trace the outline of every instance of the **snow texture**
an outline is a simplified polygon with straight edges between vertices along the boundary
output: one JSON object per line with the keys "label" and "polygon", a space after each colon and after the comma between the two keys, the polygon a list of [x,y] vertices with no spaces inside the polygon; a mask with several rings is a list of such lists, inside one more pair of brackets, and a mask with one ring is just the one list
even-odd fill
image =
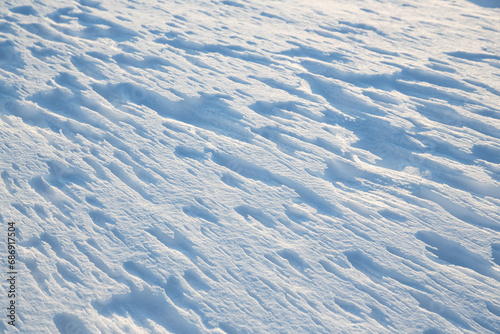
{"label": "snow texture", "polygon": [[[0,215],[4,241],[9,220],[18,227],[18,320],[15,328],[6,323],[6,283],[0,289],[3,312],[0,332],[39,333],[361,333],[500,333],[500,3],[496,0],[307,0],[212,0],[122,0],[36,1],[4,0],[0,6]],[[7,256],[5,242],[1,254],[4,279]]]}

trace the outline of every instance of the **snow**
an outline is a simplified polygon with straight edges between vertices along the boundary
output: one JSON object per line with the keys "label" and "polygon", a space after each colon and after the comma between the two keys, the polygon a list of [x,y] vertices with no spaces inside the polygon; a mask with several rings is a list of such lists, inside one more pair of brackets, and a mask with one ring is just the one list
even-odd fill
{"label": "snow", "polygon": [[[495,0],[416,1],[412,0],[207,1],[187,0],[29,1],[5,0],[0,6],[0,218],[5,241],[8,221],[17,222],[17,318],[15,328],[4,314],[0,322],[0,332],[13,333],[418,333],[499,333],[500,327],[500,4]],[[7,278],[7,246],[2,247],[2,277]],[[7,283],[1,285],[2,307],[8,307]]]}

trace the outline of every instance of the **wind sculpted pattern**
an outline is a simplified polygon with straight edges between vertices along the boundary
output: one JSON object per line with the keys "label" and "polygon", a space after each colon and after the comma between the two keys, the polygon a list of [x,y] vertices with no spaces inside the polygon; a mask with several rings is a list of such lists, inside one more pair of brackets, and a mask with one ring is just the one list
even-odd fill
{"label": "wind sculpted pattern", "polygon": [[[292,1],[80,1],[7,1],[0,5],[0,221],[17,221],[20,281],[18,332],[27,333],[205,333],[500,332],[500,45],[500,13],[493,1]],[[1,320],[0,330],[17,330]]]}

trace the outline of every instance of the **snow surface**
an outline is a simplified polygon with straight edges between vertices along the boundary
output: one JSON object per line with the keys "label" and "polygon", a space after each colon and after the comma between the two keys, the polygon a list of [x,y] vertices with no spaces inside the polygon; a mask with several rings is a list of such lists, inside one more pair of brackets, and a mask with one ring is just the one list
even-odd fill
{"label": "snow surface", "polygon": [[[0,6],[0,215],[4,241],[8,220],[18,223],[18,319],[16,329],[6,323],[6,284],[1,285],[1,332],[40,333],[419,333],[500,332],[500,2],[496,0],[307,0],[244,0],[30,1],[4,0]],[[7,253],[3,245],[1,273],[5,279]]]}

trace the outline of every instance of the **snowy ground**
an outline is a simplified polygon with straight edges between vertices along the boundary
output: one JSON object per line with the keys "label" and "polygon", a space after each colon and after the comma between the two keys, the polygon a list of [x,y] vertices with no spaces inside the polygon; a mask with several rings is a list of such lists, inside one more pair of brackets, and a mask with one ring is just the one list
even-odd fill
{"label": "snowy ground", "polygon": [[0,6],[0,211],[2,240],[6,240],[7,222],[15,220],[18,232],[17,328],[7,325],[6,243],[0,250],[2,276],[0,332],[41,333],[419,333],[500,332],[500,3],[496,0],[336,0],[255,0],[22,1],[4,0]]}

